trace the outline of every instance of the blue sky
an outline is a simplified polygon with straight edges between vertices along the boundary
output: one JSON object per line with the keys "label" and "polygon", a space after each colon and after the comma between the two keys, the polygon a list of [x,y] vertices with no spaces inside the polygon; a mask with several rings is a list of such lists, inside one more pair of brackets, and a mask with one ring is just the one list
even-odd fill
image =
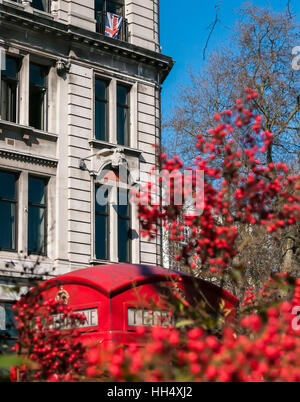
{"label": "blue sky", "polygon": [[[215,6],[219,0],[191,0],[183,2],[179,0],[160,0],[161,26],[161,40],[162,52],[166,55],[171,56],[176,62],[175,66],[164,84],[162,96],[162,102],[163,118],[169,114],[178,93],[180,86],[189,82],[188,68],[190,67],[194,70],[198,70],[202,68],[204,64],[202,54],[209,31],[208,27],[214,20],[216,11]],[[236,11],[246,0],[222,0],[219,16],[221,21],[216,27],[210,40],[206,55],[207,54],[221,44],[231,32],[230,28],[238,16]],[[288,0],[253,0],[252,3],[261,6],[270,6],[276,10],[284,10],[287,4]],[[300,15],[300,0],[290,0],[291,11],[296,14],[299,21]],[[300,45],[300,42],[294,46]]]}

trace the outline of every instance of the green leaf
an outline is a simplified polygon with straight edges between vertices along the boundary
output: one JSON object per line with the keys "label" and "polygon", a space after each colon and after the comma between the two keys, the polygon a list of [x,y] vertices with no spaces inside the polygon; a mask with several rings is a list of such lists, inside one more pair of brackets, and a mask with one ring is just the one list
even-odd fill
{"label": "green leaf", "polygon": [[176,328],[180,328],[186,326],[195,324],[194,323],[194,321],[192,320],[184,320],[182,321],[181,321],[177,323],[176,324]]}
{"label": "green leaf", "polygon": [[4,355],[0,356],[0,369],[9,369],[10,367],[19,366],[24,364],[28,366],[32,366],[33,363],[27,359],[24,358],[20,356],[12,354],[7,354],[9,355]]}

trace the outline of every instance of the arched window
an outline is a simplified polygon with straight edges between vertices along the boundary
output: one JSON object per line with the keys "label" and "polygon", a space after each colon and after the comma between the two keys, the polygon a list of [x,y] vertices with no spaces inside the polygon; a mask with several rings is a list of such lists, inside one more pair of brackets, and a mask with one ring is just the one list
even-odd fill
{"label": "arched window", "polygon": [[[105,260],[115,262],[130,263],[132,255],[132,229],[131,220],[132,214],[130,200],[130,185],[128,181],[129,176],[127,168],[123,167],[119,169],[114,169],[109,165],[98,178],[95,184],[95,200],[94,239],[94,250],[96,260]],[[127,172],[124,174],[123,168]]]}

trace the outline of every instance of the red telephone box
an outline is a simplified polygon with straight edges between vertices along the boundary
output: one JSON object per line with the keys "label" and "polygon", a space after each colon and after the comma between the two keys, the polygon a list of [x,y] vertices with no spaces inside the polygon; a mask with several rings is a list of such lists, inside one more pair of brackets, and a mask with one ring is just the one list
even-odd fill
{"label": "red telephone box", "polygon": [[195,303],[204,297],[199,295],[199,287],[207,302],[213,307],[217,307],[221,300],[224,300],[226,308],[231,309],[231,315],[234,315],[238,300],[233,295],[209,282],[195,278],[190,275],[153,266],[141,265],[115,264],[117,265],[103,265],[71,272],[45,282],[42,288],[43,299],[63,299],[74,311],[85,315],[87,321],[79,327],[81,340],[85,343],[92,341],[99,343],[113,341],[125,345],[138,340],[136,329],[140,326],[152,326],[156,325],[169,326],[173,319],[165,305],[162,295],[166,293],[167,289],[173,288],[175,283],[176,291],[180,293],[185,300],[190,303]]}

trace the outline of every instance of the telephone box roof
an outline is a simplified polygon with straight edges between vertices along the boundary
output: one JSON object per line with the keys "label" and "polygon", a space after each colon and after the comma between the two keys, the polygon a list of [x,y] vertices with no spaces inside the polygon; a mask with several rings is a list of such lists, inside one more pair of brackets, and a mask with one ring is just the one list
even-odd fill
{"label": "telephone box roof", "polygon": [[[90,287],[109,297],[113,297],[133,287],[151,283],[160,282],[182,278],[183,282],[187,281],[191,281],[195,278],[185,273],[174,271],[159,267],[147,265],[117,264],[100,265],[71,272],[47,281],[43,283],[43,287],[47,288],[55,286],[60,286],[64,284],[78,284]],[[238,299],[230,293],[209,282],[199,279],[202,286],[215,292],[221,292],[220,295],[235,305],[238,303]]]}

